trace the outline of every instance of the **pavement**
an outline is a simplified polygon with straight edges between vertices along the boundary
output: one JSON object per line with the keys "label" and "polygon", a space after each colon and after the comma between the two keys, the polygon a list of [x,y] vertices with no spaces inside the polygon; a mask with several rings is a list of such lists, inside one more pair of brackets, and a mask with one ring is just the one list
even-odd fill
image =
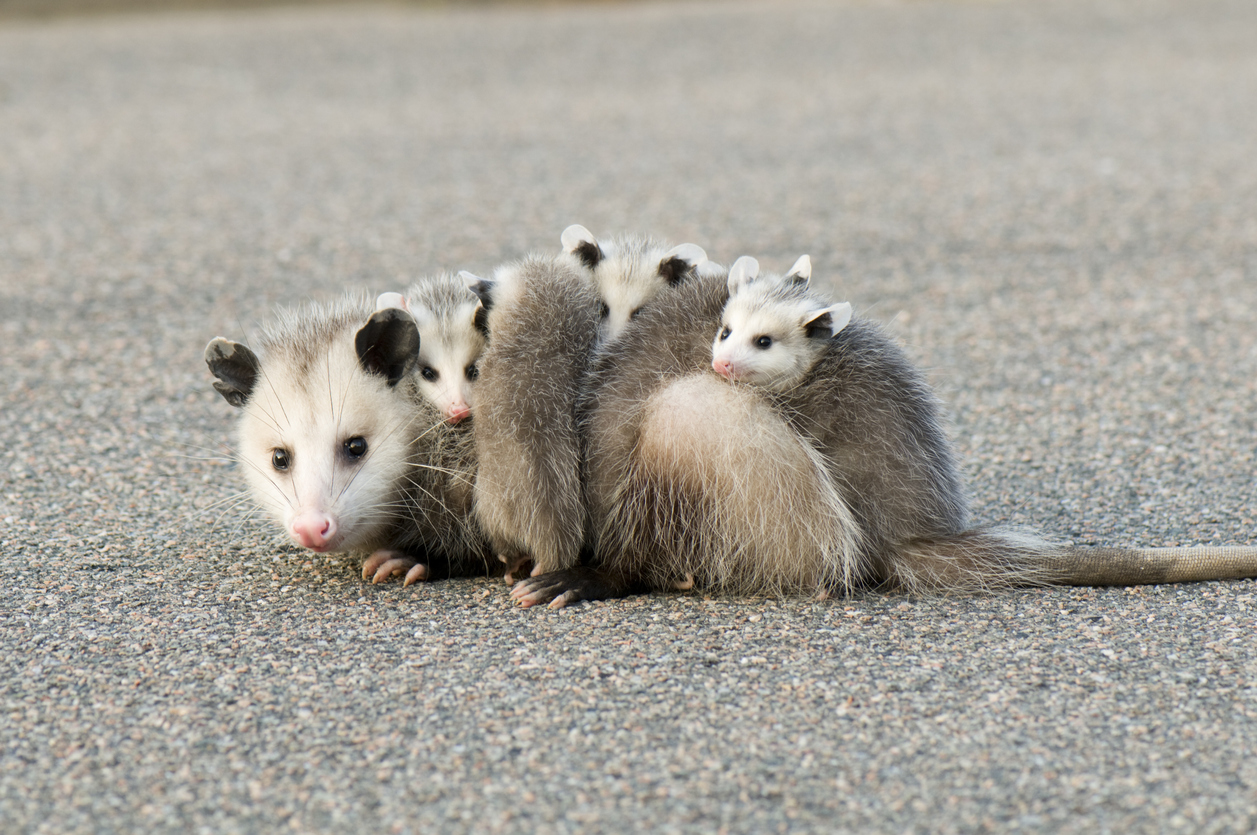
{"label": "pavement", "polygon": [[696,242],[724,264],[749,253],[774,270],[809,252],[816,276],[902,340],[946,401],[979,522],[1023,523],[1076,543],[1147,545],[1257,543],[1257,106],[1257,6],[1245,0],[709,3],[302,7],[0,21],[0,768],[0,830],[25,833],[116,832],[1245,832],[1257,828],[1257,655],[1254,580],[1143,588],[1030,590],[980,597],[866,596],[822,602],[659,594],[550,612],[514,608],[502,583],[475,578],[415,586],[363,584],[353,558],[311,556],[285,544],[251,508],[227,456],[233,412],[211,389],[201,350],[213,335],[246,340],[276,306],[362,287],[377,293],[439,268],[481,271],[531,250],[553,250],[568,223]]}

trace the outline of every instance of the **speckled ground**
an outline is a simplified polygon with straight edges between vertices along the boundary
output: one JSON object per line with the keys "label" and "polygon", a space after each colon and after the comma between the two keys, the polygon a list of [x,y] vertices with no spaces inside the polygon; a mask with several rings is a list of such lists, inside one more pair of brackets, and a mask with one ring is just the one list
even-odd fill
{"label": "speckled ground", "polygon": [[1081,544],[1257,543],[1257,106],[1257,6],[1247,2],[713,3],[695,4],[262,10],[0,22],[0,707],[0,827],[6,832],[544,831],[1235,832],[1257,829],[1257,656],[1253,581],[1137,589],[1026,591],[975,599],[746,600],[663,594],[554,612],[512,609],[502,584],[472,579],[417,587],[363,585],[351,559],[307,559],[251,514],[223,452],[232,411],[210,388],[200,352],[212,335],[246,339],[275,304],[357,288],[393,289],[434,268],[483,269],[532,249],[553,249],[567,223],[693,240],[726,264],[745,252],[780,270],[808,251],[816,274],[903,340],[947,400],[980,521],[1027,523]]}

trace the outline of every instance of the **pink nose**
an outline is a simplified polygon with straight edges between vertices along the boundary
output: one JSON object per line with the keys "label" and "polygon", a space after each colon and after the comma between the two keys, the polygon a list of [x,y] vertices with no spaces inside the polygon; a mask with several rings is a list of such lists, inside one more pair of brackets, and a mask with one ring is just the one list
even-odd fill
{"label": "pink nose", "polygon": [[712,366],[715,371],[725,378],[731,378],[732,370],[732,364],[727,358],[718,358],[713,359]]}
{"label": "pink nose", "polygon": [[304,512],[292,521],[290,528],[293,539],[303,546],[315,551],[322,551],[327,550],[337,531],[336,520],[329,515],[319,511],[310,510]]}
{"label": "pink nose", "polygon": [[471,411],[468,405],[464,402],[459,401],[450,404],[445,410],[448,422],[452,424],[457,424],[471,416]]}

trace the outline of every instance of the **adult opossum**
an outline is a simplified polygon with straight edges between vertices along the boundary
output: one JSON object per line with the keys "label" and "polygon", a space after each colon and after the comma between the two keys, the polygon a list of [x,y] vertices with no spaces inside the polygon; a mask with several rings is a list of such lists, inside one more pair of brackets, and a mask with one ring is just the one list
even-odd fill
{"label": "adult opossum", "polygon": [[276,520],[294,543],[318,553],[368,553],[365,575],[381,578],[405,570],[408,582],[488,570],[488,551],[471,517],[475,460],[471,434],[449,425],[420,392],[415,372],[420,338],[411,315],[393,308],[375,312],[366,297],[346,297],[336,302],[283,312],[257,336],[258,351],[220,337],[209,342],[204,357],[215,378],[214,388],[240,412],[235,453],[252,496]]}
{"label": "adult opossum", "polygon": [[588,564],[523,580],[511,593],[523,605],[566,603],[686,585],[691,577],[704,588],[745,593],[828,594],[866,588],[896,588],[925,592],[969,591],[1042,584],[1123,585],[1257,576],[1257,548],[1094,549],[1059,546],[1027,531],[972,527],[952,448],[941,426],[939,405],[929,387],[890,338],[869,321],[856,317],[824,343],[822,354],[798,384],[782,392],[730,382],[711,371],[711,350],[729,294],[725,276],[702,278],[678,287],[667,305],[649,306],[595,364],[582,410],[587,449],[587,497],[595,554]]}

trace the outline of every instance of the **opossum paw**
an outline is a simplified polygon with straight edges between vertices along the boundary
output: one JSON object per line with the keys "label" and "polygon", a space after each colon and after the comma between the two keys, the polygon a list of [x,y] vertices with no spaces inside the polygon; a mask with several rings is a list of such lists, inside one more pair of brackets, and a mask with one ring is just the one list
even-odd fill
{"label": "opossum paw", "polygon": [[416,582],[426,581],[429,576],[428,566],[422,563],[417,563],[406,572],[404,583],[404,587],[408,586]]}
{"label": "opossum paw", "polygon": [[521,606],[526,608],[547,602],[553,608],[560,608],[581,600],[594,600],[621,597],[633,592],[634,586],[618,577],[606,575],[587,567],[577,567],[532,576],[516,584],[509,595]]}
{"label": "opossum paw", "polygon": [[363,580],[370,579],[374,585],[397,575],[404,574],[409,577],[409,573],[420,566],[419,561],[398,551],[390,550],[375,551],[363,564]]}
{"label": "opossum paw", "polygon": [[683,580],[675,581],[672,584],[671,589],[678,591],[687,591],[693,589],[695,584],[694,575],[688,572]]}

